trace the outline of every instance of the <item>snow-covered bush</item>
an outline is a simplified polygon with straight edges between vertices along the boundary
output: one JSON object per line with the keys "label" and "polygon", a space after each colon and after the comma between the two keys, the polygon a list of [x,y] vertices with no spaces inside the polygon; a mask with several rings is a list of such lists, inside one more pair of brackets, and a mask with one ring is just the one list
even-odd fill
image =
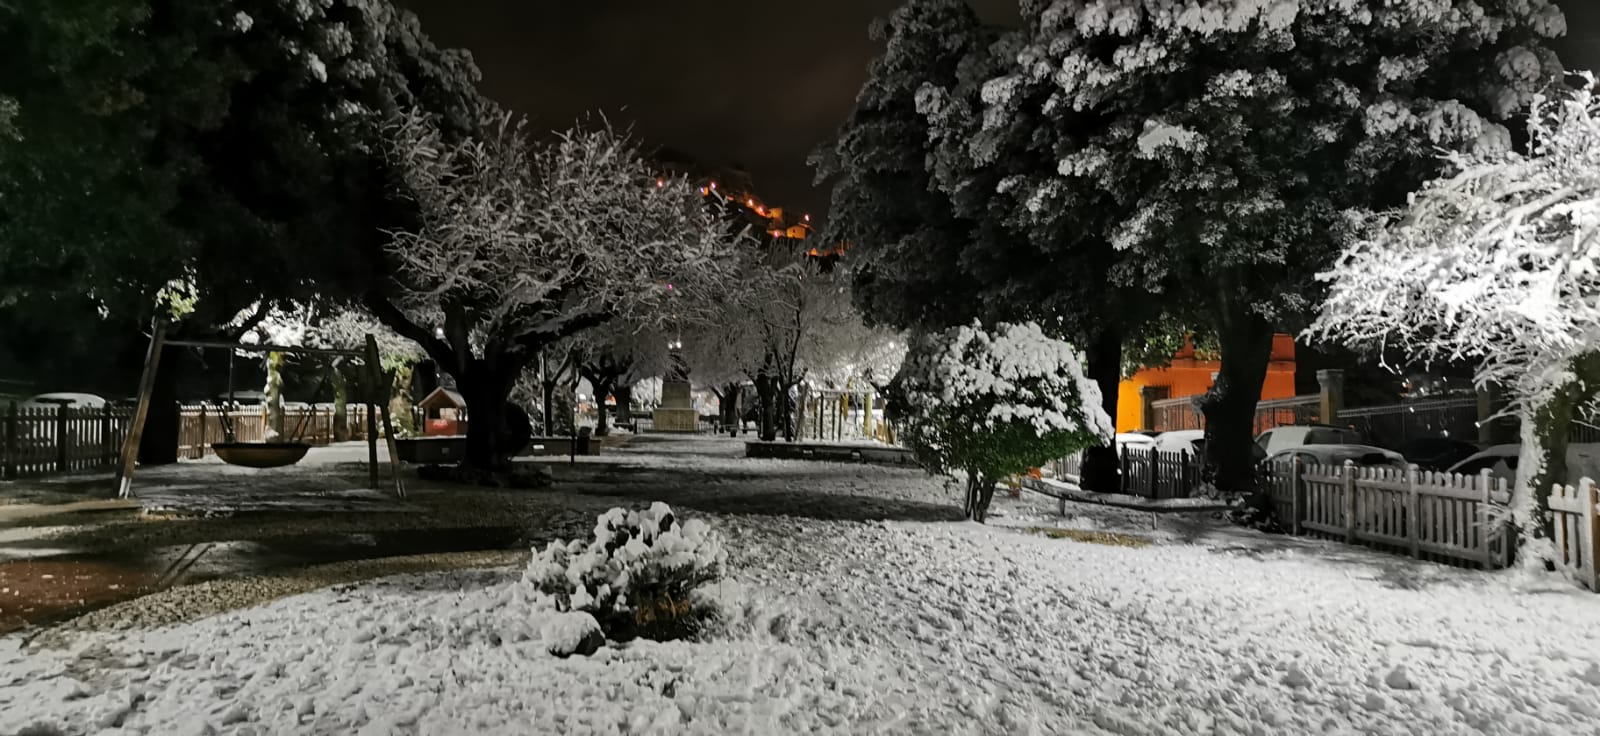
{"label": "snow-covered bush", "polygon": [[[1447,155],[1448,173],[1413,194],[1407,207],[1378,221],[1370,236],[1352,246],[1323,278],[1331,290],[1310,335],[1365,347],[1395,346],[1422,360],[1473,360],[1478,385],[1499,385],[1522,423],[1523,445],[1511,512],[1529,540],[1544,537],[1549,488],[1564,479],[1567,434],[1573,414],[1600,394],[1600,180],[1600,106],[1593,76],[1584,75],[1585,87],[1556,99],[1537,98],[1531,107],[1527,152],[1502,148]],[[1546,545],[1536,543],[1530,561],[1548,553]]]}
{"label": "snow-covered bush", "polygon": [[536,552],[524,575],[524,581],[537,588],[540,603],[562,612],[583,612],[593,615],[608,638],[625,641],[635,638],[666,640],[695,636],[714,611],[693,596],[695,589],[721,577],[726,560],[723,538],[698,519],[680,522],[667,504],[657,502],[643,512],[614,507],[598,518],[592,541],[552,542],[545,550]]}
{"label": "snow-covered bush", "polygon": [[915,453],[920,463],[932,472],[963,471],[966,475],[966,514],[972,519],[983,522],[996,482],[1089,446],[1105,442],[1113,435],[1113,424],[1102,408],[1098,385],[1086,377],[1073,346],[1045,335],[1036,323],[1000,324],[991,332],[976,324],[917,338],[890,389],[891,416],[904,424],[902,439]]}

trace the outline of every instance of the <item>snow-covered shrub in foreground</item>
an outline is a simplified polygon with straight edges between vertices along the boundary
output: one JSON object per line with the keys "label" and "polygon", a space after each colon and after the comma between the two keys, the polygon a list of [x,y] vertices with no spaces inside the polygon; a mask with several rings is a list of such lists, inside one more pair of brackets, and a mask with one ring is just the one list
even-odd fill
{"label": "snow-covered shrub in foreground", "polygon": [[905,425],[901,438],[931,472],[964,471],[967,476],[966,511],[970,519],[984,521],[995,482],[1111,438],[1113,423],[1102,409],[1099,386],[1085,376],[1075,349],[1065,342],[1049,337],[1034,323],[996,325],[992,333],[977,323],[918,338],[890,389],[892,414]]}
{"label": "snow-covered shrub in foreground", "polygon": [[721,577],[727,557],[722,536],[697,519],[681,523],[666,504],[657,502],[643,512],[614,507],[598,518],[592,541],[554,542],[535,554],[524,575],[524,581],[533,585],[540,594],[536,602],[564,613],[590,613],[608,638],[616,640],[643,638],[662,640],[693,637],[713,612],[694,598],[695,589]]}

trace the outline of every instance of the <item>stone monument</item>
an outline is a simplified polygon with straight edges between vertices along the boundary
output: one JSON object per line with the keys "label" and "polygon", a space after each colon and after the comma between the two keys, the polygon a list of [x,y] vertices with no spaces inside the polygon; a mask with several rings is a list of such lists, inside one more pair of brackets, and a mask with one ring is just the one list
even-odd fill
{"label": "stone monument", "polygon": [[663,381],[661,392],[661,404],[652,414],[652,430],[656,432],[675,433],[698,433],[699,412],[693,405],[691,384],[687,378],[687,373],[679,356],[674,354],[673,367]]}

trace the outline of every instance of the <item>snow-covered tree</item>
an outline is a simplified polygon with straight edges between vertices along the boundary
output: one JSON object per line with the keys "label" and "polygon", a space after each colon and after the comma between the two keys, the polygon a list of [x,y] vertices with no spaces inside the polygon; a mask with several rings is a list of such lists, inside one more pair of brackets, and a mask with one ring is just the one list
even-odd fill
{"label": "snow-covered tree", "polygon": [[792,403],[787,397],[811,372],[833,370],[862,347],[871,334],[863,328],[861,316],[851,302],[848,276],[839,270],[827,270],[799,243],[779,239],[740,252],[736,275],[728,279],[728,288],[705,307],[710,317],[683,331],[684,358],[692,376],[719,389],[718,395],[724,397],[745,380],[755,384],[760,403],[760,438],[771,442],[780,431],[793,436]]}
{"label": "snow-covered tree", "polygon": [[[412,204],[394,196],[376,138],[380,122],[401,108],[427,109],[453,128],[464,128],[477,118],[476,70],[467,54],[437,48],[423,35],[416,17],[384,0],[229,0],[225,2],[178,2],[171,0],[22,0],[0,3],[0,95],[7,132],[0,142],[0,304],[26,321],[58,321],[64,302],[89,302],[129,331],[148,328],[153,294],[176,278],[194,287],[189,314],[168,332],[181,337],[236,340],[251,326],[219,327],[247,305],[305,301],[317,294],[349,298],[366,289],[382,268],[384,229],[409,220]],[[187,350],[172,349],[161,360],[140,460],[150,464],[176,461],[178,380],[193,359]]]}
{"label": "snow-covered tree", "polygon": [[[646,377],[663,375],[672,370],[672,339],[663,320],[652,317],[644,320],[620,319],[577,335],[571,342],[570,348],[577,374],[591,385],[596,398],[597,416],[595,435],[602,436],[609,434],[608,415],[605,400],[608,395],[615,395],[620,419],[625,419],[631,399],[631,388],[634,383]],[[674,314],[681,320],[684,314],[675,310]]]}
{"label": "snow-covered tree", "polygon": [[[1437,168],[1433,151],[1504,148],[1510,136],[1500,124],[1558,78],[1560,65],[1543,42],[1566,32],[1562,14],[1550,0],[1486,3],[1475,0],[1397,0],[1370,2],[1223,0],[1195,3],[1112,0],[1033,0],[1022,3],[1023,29],[989,47],[1005,66],[981,84],[977,106],[956,90],[929,86],[919,91],[920,108],[946,135],[933,166],[954,171],[939,186],[997,200],[1015,214],[1015,228],[1075,231],[1080,239],[1108,241],[1121,266],[1104,271],[1115,282],[1156,293],[1145,299],[1193,306],[1202,318],[1195,327],[1216,336],[1223,367],[1204,400],[1209,474],[1220,488],[1245,489],[1254,484],[1250,429],[1276,332],[1314,312],[1317,290],[1312,275],[1327,266],[1354,235],[1350,213],[1393,207]],[[1099,288],[1096,283],[1067,280],[1062,289]],[[1044,168],[1020,153],[1047,151]],[[978,116],[977,132],[959,121]]]}
{"label": "snow-covered tree", "polygon": [[984,521],[996,482],[1106,440],[1115,433],[1111,418],[1100,408],[1099,387],[1085,376],[1075,347],[1046,335],[1036,324],[999,324],[990,332],[977,323],[917,338],[891,389],[896,417],[902,424],[901,440],[914,450],[920,463],[933,472],[966,474],[966,515],[980,522]]}
{"label": "snow-covered tree", "polygon": [[605,125],[575,128],[544,144],[531,144],[521,121],[493,112],[472,138],[452,143],[429,115],[415,113],[397,120],[390,128],[387,152],[403,174],[403,191],[418,205],[418,226],[395,233],[387,252],[399,264],[390,288],[368,293],[364,305],[383,323],[419,344],[456,381],[469,409],[467,465],[481,469],[499,466],[507,448],[499,447],[507,399],[522,372],[543,351],[580,332],[620,319],[659,324],[672,318],[667,306],[674,290],[714,289],[739,237],[686,179],[659,177],[631,140]]}
{"label": "snow-covered tree", "polygon": [[[1007,73],[1025,35],[985,26],[963,0],[910,0],[876,29],[886,44],[836,141],[816,156],[819,177],[835,182],[827,235],[853,243],[848,258],[857,277],[856,299],[871,318],[903,329],[937,330],[966,323],[977,316],[987,321],[1034,321],[1086,348],[1086,368],[1100,385],[1104,411],[1115,416],[1123,343],[1141,344],[1141,326],[1151,315],[1173,306],[1149,297],[1150,287],[1112,274],[1134,259],[1113,249],[1104,233],[1116,210],[1105,203],[1108,195],[1088,188],[1074,190],[1075,207],[1058,201],[1045,213],[1019,190],[1000,185],[1023,176],[1055,176],[1059,158],[1051,121],[1017,114],[1001,129],[984,129],[982,88],[989,79]],[[1119,487],[1116,455],[1109,446],[1085,453],[1084,476],[1086,487],[1109,490]],[[981,137],[1005,152],[981,163],[967,154],[966,144]]]}
{"label": "snow-covered tree", "polygon": [[[1553,483],[1565,481],[1568,434],[1573,414],[1600,395],[1600,106],[1593,76],[1584,74],[1585,86],[1572,94],[1532,103],[1527,149],[1489,148],[1447,155],[1447,172],[1414,194],[1405,208],[1376,220],[1373,232],[1353,245],[1322,278],[1332,287],[1311,335],[1367,348],[1395,347],[1428,361],[1473,360],[1478,384],[1501,386],[1522,426],[1522,447],[1512,511],[1527,540],[1547,537],[1548,496]],[[1540,560],[1548,551],[1541,543],[1530,557]]]}

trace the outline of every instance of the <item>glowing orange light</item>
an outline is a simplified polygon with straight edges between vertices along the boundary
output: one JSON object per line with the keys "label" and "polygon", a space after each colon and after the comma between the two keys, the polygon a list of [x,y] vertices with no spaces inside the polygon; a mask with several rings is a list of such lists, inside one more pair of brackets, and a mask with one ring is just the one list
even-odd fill
{"label": "glowing orange light", "polygon": [[657,183],[657,187],[659,188],[664,187],[665,183],[663,179],[658,179]]}
{"label": "glowing orange light", "polygon": [[710,188],[714,190],[717,186],[716,182],[712,181],[709,185]]}
{"label": "glowing orange light", "polygon": [[804,219],[807,223],[811,220],[811,216],[809,214],[805,214],[807,215],[804,215]]}

